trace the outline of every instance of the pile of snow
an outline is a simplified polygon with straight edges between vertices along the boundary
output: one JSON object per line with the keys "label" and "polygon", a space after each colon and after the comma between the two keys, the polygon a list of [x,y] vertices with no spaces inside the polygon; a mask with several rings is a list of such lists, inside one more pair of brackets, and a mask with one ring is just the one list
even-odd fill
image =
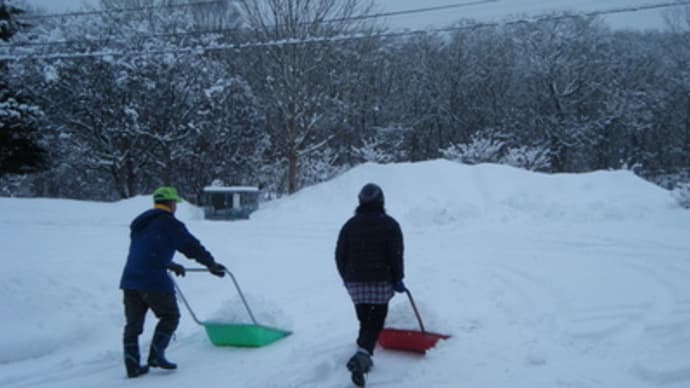
{"label": "pile of snow", "polygon": [[358,191],[366,182],[375,182],[381,186],[386,196],[395,196],[386,205],[389,212],[412,227],[419,227],[474,222],[546,222],[573,222],[622,221],[628,219],[643,219],[657,212],[678,210],[678,205],[668,191],[643,180],[629,171],[596,172],[579,174],[551,174],[537,173],[501,165],[485,164],[470,166],[444,160],[426,162],[389,165],[365,164],[355,168],[325,184],[306,188],[288,199],[270,204],[252,218],[274,220],[281,214],[286,214],[288,223],[293,212],[297,212],[315,222],[334,213],[339,220],[352,213]]}

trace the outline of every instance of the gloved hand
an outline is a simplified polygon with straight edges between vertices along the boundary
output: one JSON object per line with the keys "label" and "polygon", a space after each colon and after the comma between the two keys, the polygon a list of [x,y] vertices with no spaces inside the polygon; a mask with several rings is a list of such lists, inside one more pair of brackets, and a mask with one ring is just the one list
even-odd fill
{"label": "gloved hand", "polygon": [[168,269],[174,273],[175,275],[179,277],[179,276],[184,277],[186,273],[185,269],[182,265],[172,262],[168,267]]}
{"label": "gloved hand", "polygon": [[395,283],[394,282],[393,288],[395,292],[401,293],[406,291],[406,287],[402,280],[399,281]]}
{"label": "gloved hand", "polygon": [[214,263],[208,266],[208,268],[211,274],[212,274],[219,277],[224,277],[226,273],[226,267],[223,265],[219,263]]}

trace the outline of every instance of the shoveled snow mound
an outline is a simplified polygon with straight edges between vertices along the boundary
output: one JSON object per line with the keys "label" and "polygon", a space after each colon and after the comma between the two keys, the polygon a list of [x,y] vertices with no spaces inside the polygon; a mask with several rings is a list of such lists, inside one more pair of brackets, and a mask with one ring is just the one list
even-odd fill
{"label": "shoveled snow mound", "polygon": [[341,218],[351,214],[355,206],[358,190],[369,181],[380,185],[385,193],[395,198],[386,205],[390,213],[411,226],[440,225],[473,221],[492,222],[522,221],[526,219],[539,220],[588,222],[606,220],[642,219],[656,212],[677,210],[678,206],[668,191],[642,179],[628,171],[606,171],[578,174],[551,174],[537,173],[502,165],[484,164],[471,166],[443,160],[383,165],[363,164],[328,182],[303,189],[294,195],[267,205],[251,218],[278,220],[276,215],[289,214],[288,223],[294,211],[299,211],[300,215],[315,221],[334,214]]}

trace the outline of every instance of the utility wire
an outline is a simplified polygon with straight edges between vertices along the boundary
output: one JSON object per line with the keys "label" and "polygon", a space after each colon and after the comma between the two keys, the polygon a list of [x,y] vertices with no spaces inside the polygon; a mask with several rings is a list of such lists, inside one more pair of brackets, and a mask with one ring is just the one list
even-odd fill
{"label": "utility wire", "polygon": [[479,0],[475,1],[451,4],[446,5],[411,9],[381,13],[369,15],[364,15],[335,19],[326,20],[325,22],[335,22],[351,20],[358,20],[383,17],[406,15],[438,11],[458,8],[489,3],[499,2],[502,0]]}
{"label": "utility wire", "polygon": [[[188,3],[138,7],[132,8],[117,8],[105,10],[83,11],[41,15],[22,15],[21,17],[25,19],[36,19],[57,18],[74,17],[104,14],[138,12],[138,11],[155,10],[163,8],[176,8],[216,4],[223,4],[228,2],[228,0],[211,0],[213,1],[190,2]],[[503,0],[484,0],[482,1],[476,1],[421,8],[410,9],[379,14],[377,15],[394,16],[426,12],[430,12],[486,3],[493,2],[498,2]],[[362,16],[327,20],[324,22],[333,22],[349,20],[365,19],[377,16],[375,15],[366,15]]]}
{"label": "utility wire", "polygon": [[543,22],[554,20],[561,20],[580,16],[591,17],[622,13],[637,12],[683,5],[690,5],[690,0],[634,6],[622,7],[582,13],[578,15],[567,14],[563,15],[551,15],[528,19],[523,19],[504,22],[490,22],[459,26],[373,34],[361,34],[326,37],[317,37],[306,39],[287,39],[262,42],[251,42],[235,44],[223,44],[201,47],[184,47],[169,49],[149,50],[145,51],[139,50],[102,50],[90,52],[72,53],[55,53],[35,55],[0,55],[0,61],[17,61],[31,59],[44,59],[48,60],[61,59],[72,59],[97,57],[136,56],[170,54],[189,54],[202,55],[208,52],[216,51],[239,50],[250,48],[278,46],[297,44],[310,44],[328,42],[340,42],[374,38],[387,38],[445,32],[451,32],[474,29]]}
{"label": "utility wire", "polygon": [[211,0],[209,1],[204,1],[174,4],[168,4],[153,6],[147,6],[127,8],[116,8],[104,10],[85,11],[51,14],[46,14],[42,15],[38,14],[28,15],[21,15],[17,18],[28,20],[40,19],[59,18],[75,17],[96,15],[103,14],[123,13],[142,12],[140,11],[157,10],[167,8],[184,8],[203,5],[222,4],[227,3],[227,0]]}
{"label": "utility wire", "polygon": [[[339,22],[381,18],[386,17],[405,15],[437,11],[451,9],[497,2],[501,0],[476,0],[474,1],[451,4],[441,6],[411,9],[396,11],[332,19],[326,19],[316,24],[322,24]],[[194,30],[190,31],[152,34],[142,34],[136,35],[136,38],[141,38],[145,39],[150,38],[177,37],[197,36],[213,34],[225,34],[247,30],[247,28],[239,27],[212,29],[202,30]],[[113,39],[99,39],[95,40],[69,40],[42,42],[35,42],[12,44],[6,46],[12,48],[25,47],[35,47],[57,45],[84,44],[109,42]],[[204,5],[209,3],[200,3]]]}

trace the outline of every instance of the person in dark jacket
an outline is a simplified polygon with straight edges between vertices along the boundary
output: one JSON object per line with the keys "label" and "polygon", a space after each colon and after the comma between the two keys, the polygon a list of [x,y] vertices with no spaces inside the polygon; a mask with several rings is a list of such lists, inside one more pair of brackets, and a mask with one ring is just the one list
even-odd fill
{"label": "person in dark jacket", "polygon": [[398,222],[384,211],[384,196],[380,187],[373,183],[367,183],[358,194],[359,205],[353,216],[341,227],[336,246],[335,257],[338,271],[353,302],[359,323],[359,332],[357,340],[358,349],[347,363],[347,368],[352,373],[352,382],[359,386],[364,386],[364,373],[368,372],[373,365],[372,358],[376,342],[383,327],[388,311],[388,304],[395,292],[405,292],[403,262],[403,236]]}
{"label": "person in dark jacket", "polygon": [[[221,277],[225,276],[225,267],[215,261],[213,257],[204,247],[187,229],[183,223],[174,217],[178,202],[182,201],[174,187],[160,187],[153,193],[154,207],[144,212],[134,219],[130,226],[130,236],[131,240],[128,257],[121,278],[120,287],[123,291],[126,322],[123,339],[125,365],[128,377],[132,378],[147,373],[150,367],[158,367],[164,369],[176,369],[177,365],[167,360],[165,356],[165,351],[178,325],[180,316],[175,293],[174,284],[166,270],[170,270],[178,276],[185,276],[185,270],[183,266],[172,261],[176,250],[207,267],[212,274]],[[140,358],[138,336],[142,333],[146,314],[150,308],[158,319],[150,347],[147,365],[140,365]]]}

